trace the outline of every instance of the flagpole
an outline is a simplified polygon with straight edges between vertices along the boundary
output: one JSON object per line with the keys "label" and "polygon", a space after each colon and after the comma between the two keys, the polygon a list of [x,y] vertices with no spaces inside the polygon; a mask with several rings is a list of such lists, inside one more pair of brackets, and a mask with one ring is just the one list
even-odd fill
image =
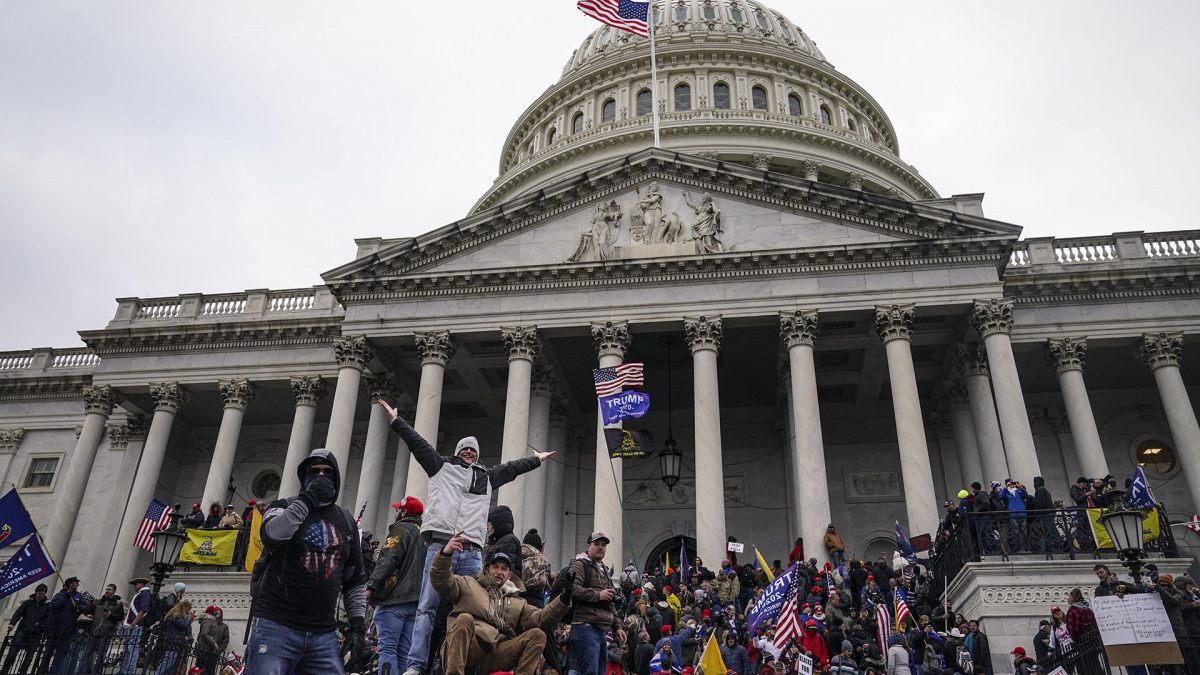
{"label": "flagpole", "polygon": [[647,9],[648,13],[647,20],[649,28],[650,54],[652,85],[652,99],[653,145],[655,149],[660,148],[660,130],[656,57],[655,39],[653,5],[651,1]]}
{"label": "flagpole", "polygon": [[17,498],[19,504],[34,528],[34,536],[38,536],[40,547],[53,567],[56,576],[59,582],[65,584],[58,564],[54,559],[52,554],[44,543],[44,537],[41,536],[39,528],[37,527],[20,497],[19,493],[15,484],[9,483]]}

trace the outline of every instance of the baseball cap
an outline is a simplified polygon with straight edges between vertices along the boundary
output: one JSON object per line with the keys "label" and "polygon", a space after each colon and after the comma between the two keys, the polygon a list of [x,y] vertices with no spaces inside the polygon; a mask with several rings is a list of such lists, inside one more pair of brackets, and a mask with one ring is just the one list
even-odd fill
{"label": "baseball cap", "polygon": [[422,514],[424,508],[422,502],[413,496],[407,496],[399,502],[392,503],[391,506],[406,513],[415,515]]}
{"label": "baseball cap", "polygon": [[193,503],[192,506],[193,509],[199,509],[201,505],[199,504],[201,503]]}
{"label": "baseball cap", "polygon": [[606,543],[605,544],[611,543],[611,541],[605,533],[601,531],[595,531],[590,534],[588,538],[587,543],[593,543],[602,540]]}
{"label": "baseball cap", "polygon": [[1021,646],[1017,646],[1012,650],[1011,655],[1019,655],[1023,656],[1026,655],[1026,650]]}
{"label": "baseball cap", "polygon": [[496,561],[502,559],[511,567],[512,563],[512,560],[508,554],[501,550],[494,550],[489,553],[485,565],[489,566]]}

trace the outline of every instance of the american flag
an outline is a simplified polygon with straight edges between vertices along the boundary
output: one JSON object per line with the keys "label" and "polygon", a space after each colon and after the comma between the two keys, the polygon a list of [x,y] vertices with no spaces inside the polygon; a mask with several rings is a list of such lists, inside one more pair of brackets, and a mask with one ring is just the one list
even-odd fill
{"label": "american flag", "polygon": [[898,586],[894,590],[894,600],[895,608],[896,628],[897,632],[903,632],[906,621],[911,620],[911,614],[906,601],[906,594],[903,588]]}
{"label": "american flag", "polygon": [[649,37],[648,17],[650,2],[637,2],[630,0],[578,0],[577,7],[585,14],[607,25],[644,37]]}
{"label": "american flag", "polygon": [[[776,631],[774,644],[777,649],[783,650],[793,638],[800,642],[802,635],[802,628],[799,623],[797,601],[799,588],[802,584],[794,579],[789,591],[787,598],[780,610],[776,622]],[[795,574],[794,570],[789,570],[790,574]]]}
{"label": "american flag", "polygon": [[596,392],[599,397],[609,396],[617,393],[626,387],[643,387],[643,363],[626,363],[614,367],[594,369],[593,376]]}
{"label": "american flag", "polygon": [[1200,532],[1200,514],[1194,514],[1188,522],[1187,526],[1191,531],[1196,532]]}
{"label": "american flag", "polygon": [[141,523],[135,539],[134,545],[151,552],[154,547],[152,534],[170,524],[170,515],[175,511],[155,498],[150,504]]}
{"label": "american flag", "polygon": [[885,604],[881,603],[876,605],[876,613],[877,635],[880,647],[880,651],[886,653],[888,646],[888,641],[891,636],[891,620],[889,613]]}

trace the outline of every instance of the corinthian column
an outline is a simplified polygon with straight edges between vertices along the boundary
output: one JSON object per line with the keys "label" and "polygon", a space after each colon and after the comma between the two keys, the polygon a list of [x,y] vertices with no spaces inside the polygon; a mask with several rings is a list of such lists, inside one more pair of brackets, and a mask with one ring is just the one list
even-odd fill
{"label": "corinthian column", "polygon": [[364,528],[374,528],[377,520],[381,484],[384,480],[383,471],[388,442],[392,436],[387,414],[379,404],[379,399],[395,400],[397,388],[394,376],[389,372],[371,373],[366,376],[366,383],[371,410],[355,506],[353,512],[356,516],[362,509],[363,515],[360,522]]}
{"label": "corinthian column", "polygon": [[1010,334],[1013,320],[1013,301],[1008,299],[975,300],[972,317],[974,326],[983,338],[992,375],[992,380],[1009,469],[1014,480],[1032,485],[1032,477],[1042,475],[1012,349]]}
{"label": "corinthian column", "polygon": [[227,495],[241,427],[247,406],[258,396],[254,387],[247,379],[231,379],[218,381],[218,390],[224,401],[224,409],[203,494],[202,503],[203,508],[218,502],[223,506]]}
{"label": "corinthian column", "polygon": [[[569,411],[562,401],[553,400],[550,404],[548,438],[546,450],[556,450],[556,455],[547,459],[541,470],[535,473],[545,472],[545,487],[546,491],[544,525],[544,531],[539,530],[545,543],[545,556],[550,561],[552,568],[558,568],[563,564],[563,560],[570,552],[570,548],[565,546],[563,538],[564,504],[563,494],[565,474],[563,462],[567,459],[566,448]],[[577,463],[577,457],[570,461]]]}
{"label": "corinthian column", "polygon": [[1062,392],[1074,443],[1080,464],[1085,476],[1100,477],[1108,475],[1109,471],[1083,376],[1083,368],[1086,358],[1087,345],[1086,338],[1073,338],[1047,339],[1047,360],[1055,367]]}
{"label": "corinthian column", "polygon": [[373,356],[370,346],[363,336],[344,336],[336,339],[333,346],[338,366],[338,373],[333,402],[333,406],[326,438],[325,446],[335,457],[343,474],[347,473],[349,466],[349,454],[356,407],[363,370]]}
{"label": "corinthian column", "polygon": [[799,498],[799,534],[809,543],[809,557],[816,556],[821,563],[828,559],[828,551],[814,543],[822,541],[828,525],[832,522],[816,381],[814,350],[814,340],[818,330],[818,311],[781,312],[780,329],[788,354],[795,455],[791,463]]}
{"label": "corinthian column", "polygon": [[958,453],[961,484],[961,488],[968,488],[973,481],[983,481],[984,477],[976,432],[973,421],[969,396],[964,382],[960,380],[952,381],[946,393],[946,402],[950,417]]}
{"label": "corinthian column", "polygon": [[[501,462],[507,462],[529,456],[530,393],[533,361],[540,349],[536,326],[501,328],[501,336],[508,349],[508,361],[509,365],[501,455]],[[526,482],[523,476],[500,487],[496,503],[509,506],[512,511],[514,520],[514,531],[521,532],[525,522],[524,517],[525,507],[523,494]]]}
{"label": "corinthian column", "polygon": [[915,312],[915,305],[877,305],[875,311],[877,332],[884,344],[887,359],[905,494],[909,533],[934,533],[939,522],[928,447],[911,351],[911,335]]}
{"label": "corinthian column", "polygon": [[1144,334],[1137,348],[1137,355],[1152,372],[1160,394],[1179,460],[1194,504],[1200,504],[1200,428],[1180,372],[1183,341],[1182,333],[1166,333]]}
{"label": "corinthian column", "polygon": [[[448,331],[435,331],[415,334],[415,342],[422,364],[415,419],[413,426],[415,431],[423,438],[436,447],[438,432],[443,384],[446,364],[452,358],[456,349]],[[406,494],[423,501],[427,500],[428,476],[419,466],[408,472]]]}
{"label": "corinthian column", "polygon": [[133,545],[142,520],[155,494],[173,423],[179,409],[190,397],[189,392],[177,382],[165,383],[154,383],[150,385],[150,394],[154,404],[154,413],[121,522],[120,528],[114,543],[115,546],[106,577],[107,582],[121,586],[132,576],[140,549]]}
{"label": "corinthian column", "polygon": [[85,414],[83,428],[65,473],[60,480],[55,495],[55,507],[50,529],[44,531],[45,543],[50,555],[60,563],[64,562],[67,546],[71,539],[98,448],[105,435],[105,425],[114,408],[120,401],[120,395],[109,385],[83,386]]}
{"label": "corinthian column", "polygon": [[[623,459],[610,457],[603,430],[603,419],[597,402],[597,426],[594,487],[593,531],[602,531],[611,539],[606,551],[607,564],[618,570],[624,567],[623,549],[624,537],[621,511],[623,499],[621,489],[623,478]],[[592,324],[591,333],[600,368],[616,367],[621,364],[631,341],[627,322],[610,322]]]}
{"label": "corinthian column", "polygon": [[977,343],[959,344],[959,367],[962,373],[970,404],[981,464],[982,474],[974,477],[971,481],[979,481],[986,487],[990,481],[1002,481],[1010,475],[1009,466],[1004,447],[1004,442],[995,408],[986,353],[983,346]]}
{"label": "corinthian column", "polygon": [[685,336],[693,357],[696,466],[696,517],[697,547],[700,557],[712,565],[726,557],[726,532],[721,431],[718,386],[717,358],[723,336],[722,318],[701,316],[695,319],[684,318]]}
{"label": "corinthian column", "polygon": [[295,401],[295,410],[279,492],[281,498],[299,495],[300,481],[296,473],[300,464],[312,450],[312,438],[317,406],[327,393],[328,388],[326,382],[319,376],[290,377],[290,385]]}
{"label": "corinthian column", "polygon": [[[551,397],[554,389],[554,373],[548,369],[535,369],[532,375],[528,421],[528,446],[540,452],[554,450],[561,450],[561,446],[553,447],[549,445]],[[545,537],[547,532],[547,496],[548,466],[524,475],[524,526],[516,533],[519,538],[530,528],[537,529],[540,536]]]}

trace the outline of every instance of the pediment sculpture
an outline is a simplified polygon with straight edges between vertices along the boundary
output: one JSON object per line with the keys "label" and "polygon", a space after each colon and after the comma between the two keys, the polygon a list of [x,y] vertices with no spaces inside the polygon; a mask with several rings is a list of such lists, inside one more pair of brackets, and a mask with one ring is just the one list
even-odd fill
{"label": "pediment sculpture", "polygon": [[576,251],[566,262],[586,262],[607,260],[615,257],[614,245],[619,235],[620,222],[624,216],[622,209],[614,199],[598,206],[592,216],[589,228],[581,235]]}
{"label": "pediment sculpture", "polygon": [[624,213],[622,206],[613,198],[596,206],[589,224],[581,234],[575,251],[566,262],[591,262],[622,258],[655,257],[669,255],[705,255],[725,252],[728,248],[723,240],[721,213],[713,196],[707,191],[694,200],[692,193],[682,191],[682,201],[694,213],[690,223],[686,223],[677,210],[668,210],[667,198],[660,190],[658,182],[651,182],[644,191],[638,187],[634,196],[629,224],[629,236],[623,246],[617,246]]}

